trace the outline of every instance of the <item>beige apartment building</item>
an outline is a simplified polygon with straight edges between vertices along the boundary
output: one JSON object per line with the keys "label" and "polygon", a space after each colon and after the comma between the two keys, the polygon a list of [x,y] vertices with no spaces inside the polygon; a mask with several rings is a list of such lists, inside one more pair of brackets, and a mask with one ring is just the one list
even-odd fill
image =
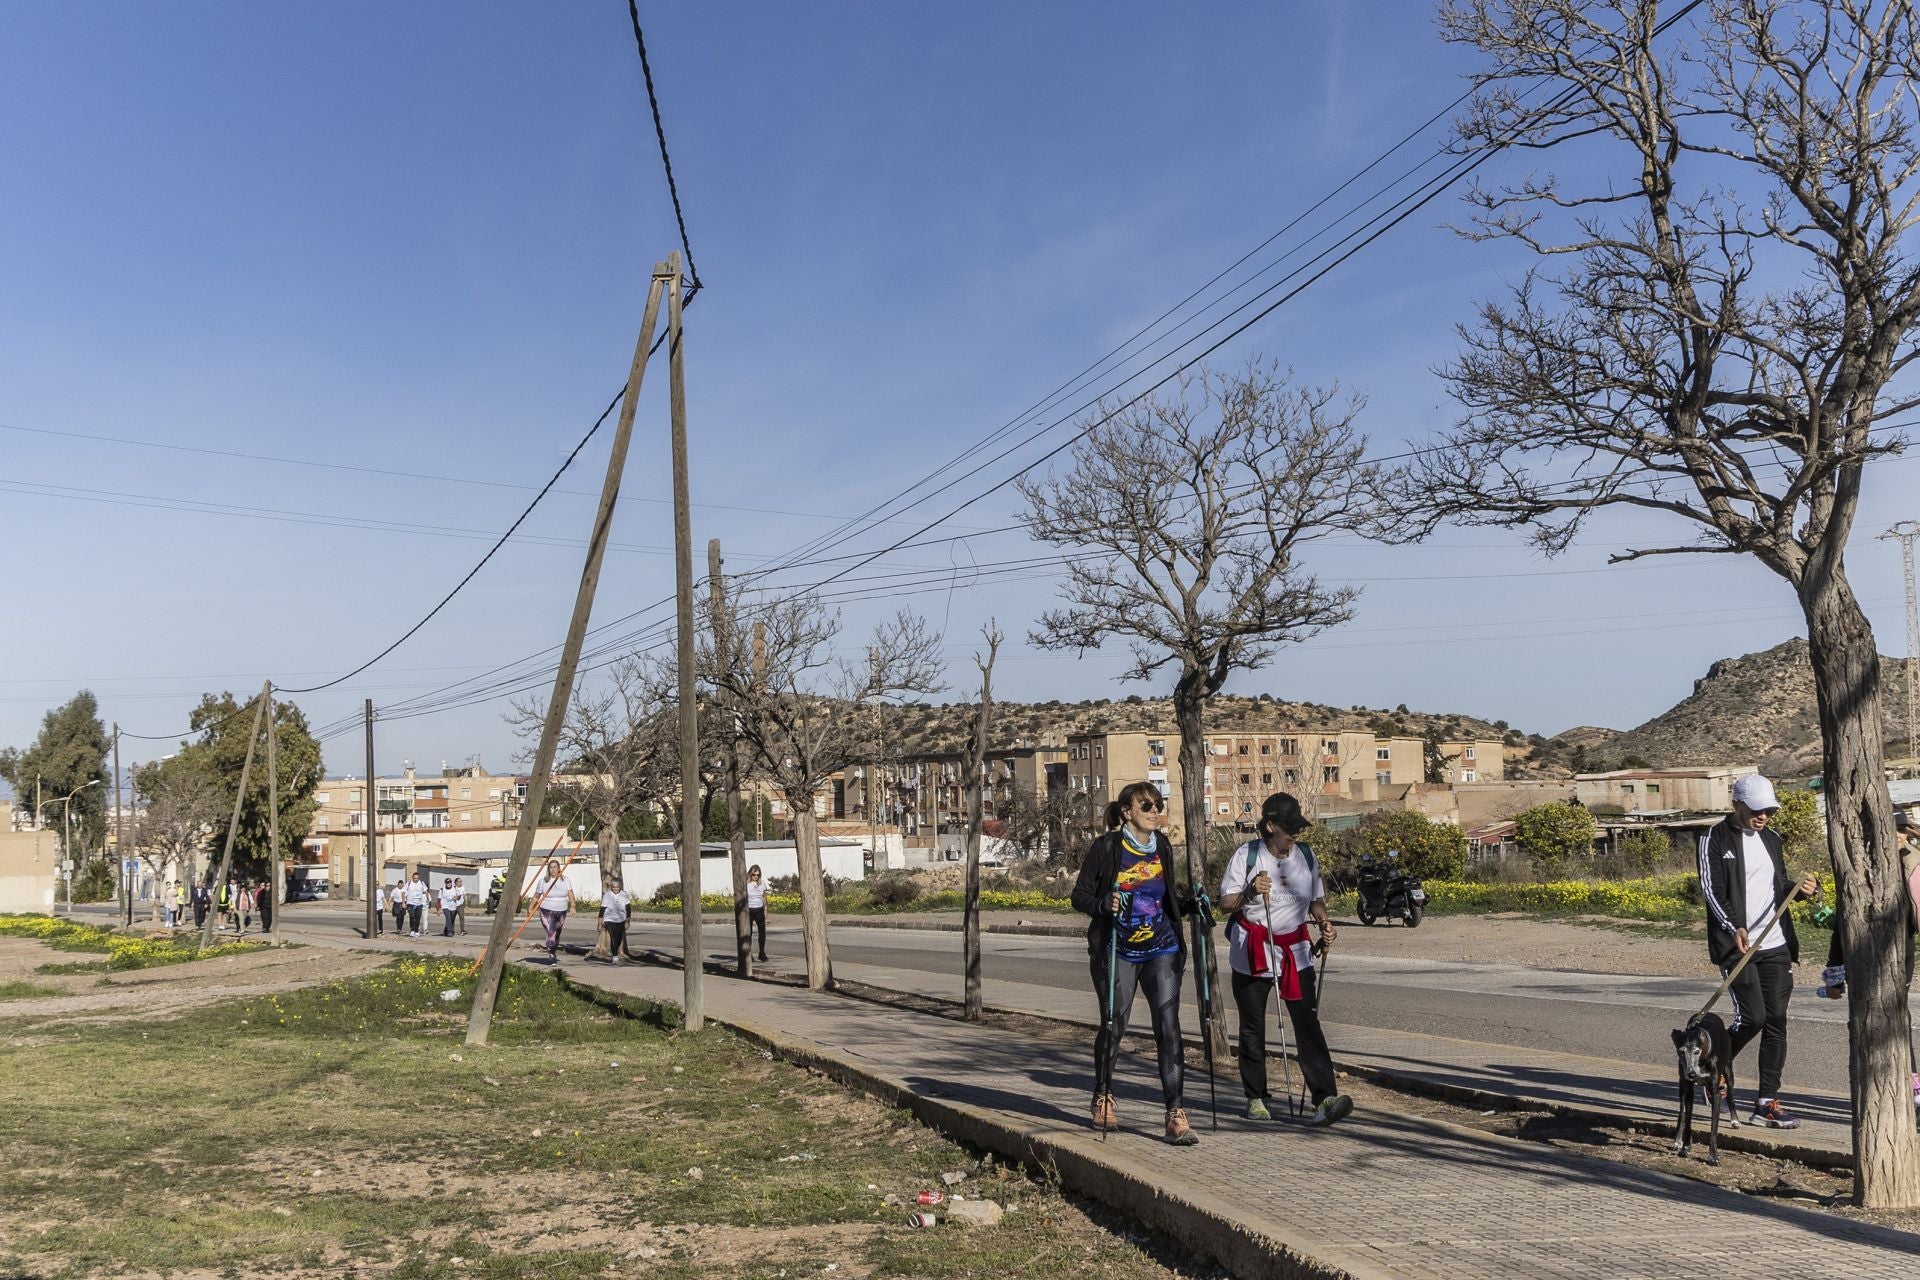
{"label": "beige apartment building", "polygon": [[[501,829],[517,826],[527,784],[524,776],[488,774],[478,766],[442,769],[440,776],[421,776],[409,765],[402,776],[375,778],[375,828],[380,831],[463,830]],[[366,820],[366,780],[350,776],[323,780],[315,794],[316,810],[311,833],[316,836],[364,832]]]}
{"label": "beige apartment building", "polygon": [[1647,815],[1686,813],[1722,814],[1732,810],[1732,785],[1738,778],[1758,771],[1752,764],[1686,769],[1625,770],[1575,776],[1573,789],[1578,802],[1597,814]]}
{"label": "beige apartment building", "polygon": [[1497,740],[1460,740],[1440,743],[1440,748],[1448,761],[1447,775],[1442,781],[1453,784],[1499,781],[1505,778],[1505,745]]}

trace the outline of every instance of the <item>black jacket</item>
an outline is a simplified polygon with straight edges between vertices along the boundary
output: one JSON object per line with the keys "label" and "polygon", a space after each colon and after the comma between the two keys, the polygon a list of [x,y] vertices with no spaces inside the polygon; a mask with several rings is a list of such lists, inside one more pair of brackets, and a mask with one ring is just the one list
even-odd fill
{"label": "black jacket", "polygon": [[[1071,902],[1075,909],[1091,917],[1087,935],[1089,953],[1104,956],[1114,924],[1110,907],[1119,868],[1120,833],[1110,832],[1095,839],[1087,852],[1071,895]],[[1183,925],[1190,911],[1191,897],[1179,887],[1171,842],[1164,833],[1156,833],[1156,844],[1166,878],[1165,909],[1180,943],[1179,963],[1184,964],[1187,946]]]}
{"label": "black jacket", "polygon": [[[1720,967],[1734,963],[1739,957],[1735,933],[1749,921],[1743,833],[1731,815],[1700,837],[1698,857],[1700,886],[1708,909],[1708,935],[1710,959]],[[1785,868],[1781,836],[1769,829],[1759,833],[1773,866],[1773,896],[1765,911],[1769,912],[1797,891]],[[1799,959],[1798,941],[1790,912],[1782,914],[1779,921],[1791,960]],[[1750,943],[1757,945],[1760,940],[1752,937]]]}

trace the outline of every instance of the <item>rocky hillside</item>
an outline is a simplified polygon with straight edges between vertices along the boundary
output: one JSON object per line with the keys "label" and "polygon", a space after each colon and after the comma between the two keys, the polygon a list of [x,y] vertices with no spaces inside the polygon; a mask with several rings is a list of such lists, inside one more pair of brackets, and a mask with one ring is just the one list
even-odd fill
{"label": "rocky hillside", "polygon": [[[1820,771],[1820,750],[1816,703],[1806,640],[1797,637],[1764,652],[1716,661],[1686,699],[1640,726],[1615,736],[1589,729],[1570,730],[1550,741],[1565,762],[1591,769],[1613,768],[1642,763],[1657,767],[1690,765],[1755,763],[1765,772],[1787,777],[1806,777]],[[1905,756],[1904,660],[1881,657],[1881,679],[1890,751]]]}
{"label": "rocky hillside", "polygon": [[[1472,716],[1413,712],[1403,705],[1390,711],[1355,706],[1344,708],[1276,699],[1269,695],[1242,697],[1221,695],[1210,701],[1208,729],[1227,733],[1239,729],[1364,729],[1383,735],[1423,736],[1433,727],[1446,739],[1475,738],[1521,744],[1527,740],[1504,722],[1491,722]],[[1026,742],[1041,745],[1064,745],[1067,734],[1091,731],[1172,730],[1174,717],[1170,698],[1135,698],[1078,702],[994,703],[992,738],[996,744]],[[900,754],[961,750],[973,730],[976,704],[954,703],[932,706],[900,707],[889,727]]]}

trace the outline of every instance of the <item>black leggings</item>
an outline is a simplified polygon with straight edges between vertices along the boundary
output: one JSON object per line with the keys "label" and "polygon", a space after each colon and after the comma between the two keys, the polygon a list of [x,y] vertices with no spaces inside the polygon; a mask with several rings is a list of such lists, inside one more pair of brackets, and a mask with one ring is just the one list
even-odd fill
{"label": "black leggings", "polygon": [[750,938],[757,935],[757,955],[759,960],[766,961],[766,909],[762,907],[748,907]]}
{"label": "black leggings", "polygon": [[1095,1094],[1110,1093],[1119,1045],[1124,1041],[1136,987],[1144,988],[1150,1004],[1164,1104],[1169,1108],[1182,1105],[1184,1062],[1179,1017],[1181,956],[1178,951],[1139,962],[1119,960],[1114,977],[1113,1002],[1113,1035],[1110,1040],[1105,1016],[1107,996],[1107,952],[1103,949],[1090,956],[1090,967],[1103,1021],[1095,1043]]}
{"label": "black leggings", "polygon": [[[1274,983],[1272,976],[1256,977],[1236,972],[1232,976],[1232,988],[1239,1014],[1238,1060],[1243,1087],[1248,1098],[1268,1098],[1265,1032],[1265,1019]],[[1313,1105],[1338,1092],[1329,1049],[1314,1006],[1317,972],[1311,967],[1299,972],[1301,999],[1283,1001],[1294,1028],[1297,1060]]]}
{"label": "black leggings", "polygon": [[625,953],[625,939],[628,923],[624,921],[604,921],[607,936],[608,953],[612,957],[622,957]]}

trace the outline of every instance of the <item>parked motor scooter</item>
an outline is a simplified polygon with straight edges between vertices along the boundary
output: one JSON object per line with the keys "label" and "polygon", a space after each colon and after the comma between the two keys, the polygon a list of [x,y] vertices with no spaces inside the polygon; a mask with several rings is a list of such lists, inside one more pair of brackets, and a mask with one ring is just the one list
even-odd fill
{"label": "parked motor scooter", "polygon": [[486,901],[485,912],[489,915],[495,914],[502,898],[504,885],[503,877],[495,876],[490,886]]}
{"label": "parked motor scooter", "polygon": [[1386,864],[1375,863],[1371,854],[1363,856],[1357,879],[1357,913],[1362,923],[1370,926],[1378,919],[1398,916],[1409,927],[1417,927],[1423,915],[1427,897],[1420,878],[1408,876],[1400,864],[1398,851],[1390,851]]}

